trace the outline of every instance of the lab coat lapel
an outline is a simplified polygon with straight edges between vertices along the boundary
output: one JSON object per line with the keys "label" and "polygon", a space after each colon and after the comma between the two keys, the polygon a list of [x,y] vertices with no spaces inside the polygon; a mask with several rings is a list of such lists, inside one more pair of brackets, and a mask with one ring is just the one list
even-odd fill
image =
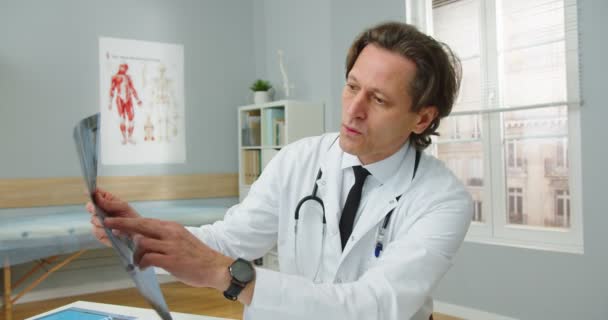
{"label": "lab coat lapel", "polygon": [[342,185],[342,177],[340,165],[342,161],[343,152],[336,141],[327,153],[327,155],[321,163],[323,175],[318,184],[319,187],[318,192],[320,197],[324,202],[326,221],[326,234],[323,257],[323,262],[319,274],[320,280],[324,282],[333,280],[336,274],[341,259],[342,251],[339,233],[339,202]]}
{"label": "lab coat lapel", "polygon": [[327,232],[329,235],[333,235],[339,231],[339,202],[342,183],[342,178],[340,165],[342,160],[342,151],[338,144],[337,140],[330,149],[321,166],[323,172],[322,177],[318,183],[319,188],[318,190],[320,198],[323,199],[325,210]]}
{"label": "lab coat lapel", "polygon": [[415,160],[415,149],[409,146],[404,161],[402,161],[397,173],[384,184],[373,191],[369,198],[365,207],[353,229],[352,237],[354,237],[354,241],[349,241],[344,249],[342,260],[349,254],[351,250],[362,237],[381,222],[390,211],[396,208],[398,204],[397,197],[404,194],[411,184]]}

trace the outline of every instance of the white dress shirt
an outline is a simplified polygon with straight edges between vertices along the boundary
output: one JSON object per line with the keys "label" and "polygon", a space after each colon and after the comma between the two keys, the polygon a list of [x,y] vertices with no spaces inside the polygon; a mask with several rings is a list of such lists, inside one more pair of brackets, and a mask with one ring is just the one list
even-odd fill
{"label": "white dress shirt", "polygon": [[363,166],[358,157],[348,153],[343,154],[341,166],[342,170],[342,189],[340,201],[340,212],[342,212],[349,192],[355,182],[354,170],[351,167],[360,165],[371,173],[366,179],[362,190],[361,201],[355,217],[353,228],[357,222],[361,213],[364,209],[370,194],[376,189],[381,186],[393,176],[399,169],[402,163],[405,159],[409,144],[409,139],[399,150],[390,156],[382,160]]}

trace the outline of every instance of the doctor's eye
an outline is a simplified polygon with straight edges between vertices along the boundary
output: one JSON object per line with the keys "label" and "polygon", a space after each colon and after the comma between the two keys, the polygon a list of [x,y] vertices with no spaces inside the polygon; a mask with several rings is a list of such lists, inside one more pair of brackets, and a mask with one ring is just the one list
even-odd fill
{"label": "doctor's eye", "polygon": [[358,87],[354,84],[350,83],[346,83],[346,85],[347,89],[351,92],[354,92],[358,90]]}
{"label": "doctor's eye", "polygon": [[374,95],[373,100],[376,104],[383,105],[387,104],[385,103],[387,102],[383,99],[379,97],[375,96]]}

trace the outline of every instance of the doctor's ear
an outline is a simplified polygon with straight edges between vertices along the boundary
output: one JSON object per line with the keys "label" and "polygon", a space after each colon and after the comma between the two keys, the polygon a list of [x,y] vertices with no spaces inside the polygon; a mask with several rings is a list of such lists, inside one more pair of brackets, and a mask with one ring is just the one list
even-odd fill
{"label": "doctor's ear", "polygon": [[417,134],[420,134],[424,132],[434,120],[438,117],[439,113],[436,106],[426,106],[422,108],[417,112],[417,120],[414,127],[412,131]]}

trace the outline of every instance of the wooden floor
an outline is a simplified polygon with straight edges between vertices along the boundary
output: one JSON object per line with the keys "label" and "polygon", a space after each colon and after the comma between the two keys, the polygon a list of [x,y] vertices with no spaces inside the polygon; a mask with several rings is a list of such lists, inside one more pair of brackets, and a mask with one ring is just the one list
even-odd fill
{"label": "wooden floor", "polygon": [[[170,310],[176,312],[195,314],[237,319],[241,319],[243,308],[241,304],[237,302],[231,302],[225,299],[223,295],[214,290],[189,287],[180,283],[170,283],[161,285],[164,295]],[[149,308],[148,304],[139,294],[136,289],[127,289],[103,292],[56,299],[14,305],[13,320],[21,320],[76,301],[86,301],[122,305],[136,307]],[[461,319],[434,313],[434,320],[461,320]],[[4,310],[1,311],[0,320],[5,320],[4,315]]]}

